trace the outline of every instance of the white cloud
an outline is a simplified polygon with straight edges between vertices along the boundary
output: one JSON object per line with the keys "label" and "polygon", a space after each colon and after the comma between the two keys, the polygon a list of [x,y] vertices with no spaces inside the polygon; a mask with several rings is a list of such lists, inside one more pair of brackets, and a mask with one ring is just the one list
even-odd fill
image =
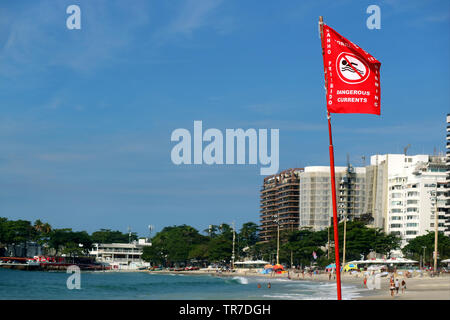
{"label": "white cloud", "polygon": [[[0,74],[8,76],[19,76],[25,72],[36,74],[55,66],[59,67],[63,66],[79,72],[86,73],[92,72],[96,67],[111,64],[121,51],[135,41],[134,32],[148,23],[147,10],[147,4],[143,1],[135,2],[131,5],[121,1],[108,1],[101,0],[93,2],[80,2],[82,24],[80,30],[68,30],[65,23],[67,17],[65,4],[61,2],[47,1],[33,2],[20,9],[7,9],[0,16],[0,70]],[[115,16],[114,12],[120,12],[119,17]],[[121,22],[117,19],[125,19],[126,23]]]}
{"label": "white cloud", "polygon": [[215,29],[220,33],[226,33],[226,30],[230,30],[231,19],[222,19],[217,23],[217,19],[212,19],[214,11],[221,5],[222,0],[186,0],[177,13],[174,19],[167,25],[156,32],[155,36],[158,40],[163,41],[178,35],[190,37],[198,29],[208,26],[214,25]]}

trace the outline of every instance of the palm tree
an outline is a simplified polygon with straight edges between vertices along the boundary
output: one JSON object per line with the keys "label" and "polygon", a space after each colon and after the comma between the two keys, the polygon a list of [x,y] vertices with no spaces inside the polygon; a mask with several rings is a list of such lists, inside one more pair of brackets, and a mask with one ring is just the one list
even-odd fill
{"label": "palm tree", "polygon": [[34,222],[34,226],[33,226],[36,232],[36,240],[40,245],[45,247],[45,245],[48,241],[48,237],[52,229],[51,225],[48,223],[44,223],[39,219]]}
{"label": "palm tree", "polygon": [[39,219],[34,222],[34,227],[33,225],[34,229],[38,232],[36,233],[41,233],[43,230],[43,226],[44,226],[43,222]]}
{"label": "palm tree", "polygon": [[52,228],[50,224],[48,223],[44,223],[42,227],[42,232],[45,234],[49,234],[52,230]]}

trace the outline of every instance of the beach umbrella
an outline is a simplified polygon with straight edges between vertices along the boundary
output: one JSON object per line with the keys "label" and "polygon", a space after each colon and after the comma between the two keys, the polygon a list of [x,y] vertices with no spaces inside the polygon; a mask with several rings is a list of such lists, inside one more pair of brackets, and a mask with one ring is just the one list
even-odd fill
{"label": "beach umbrella", "polygon": [[344,271],[346,271],[358,269],[357,265],[352,263],[347,264],[344,268]]}
{"label": "beach umbrella", "polygon": [[336,268],[336,265],[334,264],[330,264],[326,266],[326,269],[329,269]]}
{"label": "beach umbrella", "polygon": [[263,267],[266,269],[272,269],[273,267],[273,265],[269,264],[268,264]]}

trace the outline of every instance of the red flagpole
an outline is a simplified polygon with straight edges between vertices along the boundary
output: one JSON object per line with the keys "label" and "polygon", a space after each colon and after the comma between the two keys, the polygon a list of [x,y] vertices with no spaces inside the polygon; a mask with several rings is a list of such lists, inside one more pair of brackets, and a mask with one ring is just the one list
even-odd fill
{"label": "red flagpole", "polygon": [[[334,152],[332,140],[331,117],[330,113],[327,110],[327,114],[329,137],[330,173],[331,173],[331,186],[333,210],[333,220],[334,234],[335,256],[336,271],[337,293],[337,299],[342,301],[341,290],[340,267],[339,248],[338,224],[337,215],[336,185],[335,175],[334,156]],[[323,18],[321,15],[319,18],[320,38],[321,37],[322,50],[324,50],[323,45],[322,36],[323,38]],[[327,89],[327,84],[326,69],[325,72],[325,86]]]}

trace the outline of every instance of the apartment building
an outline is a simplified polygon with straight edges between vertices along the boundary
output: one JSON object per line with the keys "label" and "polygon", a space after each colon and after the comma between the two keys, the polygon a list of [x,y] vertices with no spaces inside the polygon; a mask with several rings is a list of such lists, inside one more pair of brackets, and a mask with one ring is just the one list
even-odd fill
{"label": "apartment building", "polygon": [[260,237],[261,241],[268,241],[276,237],[279,225],[280,231],[288,230],[292,231],[298,229],[299,225],[299,176],[303,169],[299,168],[294,168],[283,171],[278,174],[269,176],[264,179],[263,185],[260,191]]}
{"label": "apartment building", "polygon": [[[450,236],[450,115],[447,115],[447,156],[414,155],[396,154],[374,155],[370,157],[370,165],[363,167],[354,167],[349,164],[345,167],[335,167],[338,221],[345,218],[349,220],[358,219],[364,220],[368,226],[381,229],[385,232],[400,235],[403,247],[409,240],[435,230],[435,214],[438,218],[438,230]],[[302,169],[289,169],[277,174],[265,178],[261,193],[261,229],[260,236],[263,241],[267,241],[276,235],[279,220],[281,230],[291,230],[308,226],[314,230],[322,230],[331,224],[333,215],[330,176],[330,168],[326,166],[310,166]]]}
{"label": "apartment building", "polygon": [[383,167],[384,171],[381,178],[387,192],[383,191],[381,205],[376,207],[382,211],[384,223],[384,231],[401,236],[403,247],[410,240],[418,236],[423,235],[430,231],[434,231],[435,215],[438,211],[438,221],[439,231],[444,231],[446,195],[445,183],[447,167],[443,156],[437,156],[421,155],[409,156],[401,154],[385,154],[371,157],[371,165]]}
{"label": "apartment building", "polygon": [[[322,230],[330,225],[333,214],[331,189],[330,168],[327,166],[312,166],[310,167],[305,167],[303,172],[299,175],[300,180],[299,199],[299,227],[309,227],[315,230]],[[360,217],[364,212],[366,196],[365,168],[359,167],[356,168],[349,164],[347,167],[335,167],[337,206],[337,212],[339,221],[345,218],[349,220]]]}
{"label": "apartment building", "polygon": [[444,221],[445,228],[445,232],[444,230],[445,235],[450,236],[450,114],[447,114],[446,119],[447,126],[446,131],[446,169],[447,167],[446,176],[446,181],[445,185],[446,191],[445,216],[445,223]]}

